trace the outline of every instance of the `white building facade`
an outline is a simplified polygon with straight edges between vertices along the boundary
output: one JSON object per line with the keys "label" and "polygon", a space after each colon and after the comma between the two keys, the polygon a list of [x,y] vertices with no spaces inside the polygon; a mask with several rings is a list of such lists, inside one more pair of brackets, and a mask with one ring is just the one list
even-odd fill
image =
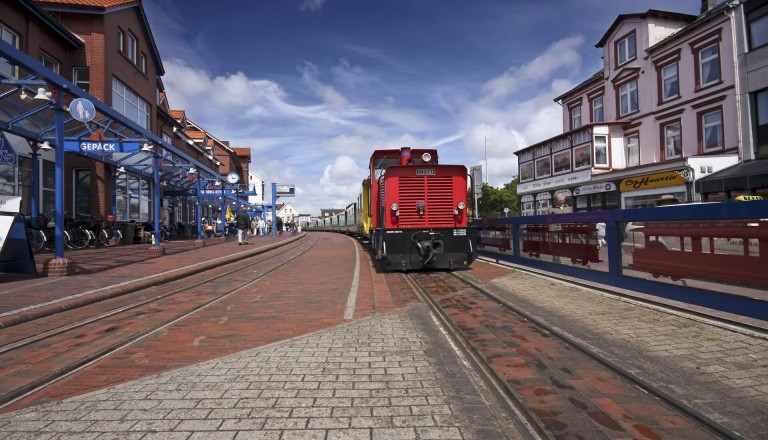
{"label": "white building facade", "polygon": [[704,0],[700,16],[653,10],[644,13],[620,15],[596,45],[602,49],[604,64],[600,72],[554,100],[562,105],[564,133],[516,152],[518,156],[520,181],[518,188],[522,215],[545,214],[556,192],[565,194],[576,211],[585,211],[653,206],[669,203],[698,201],[702,199],[694,182],[738,163],[741,159],[740,111],[737,96],[737,59],[733,42],[740,33],[734,18],[739,2],[715,4]]}

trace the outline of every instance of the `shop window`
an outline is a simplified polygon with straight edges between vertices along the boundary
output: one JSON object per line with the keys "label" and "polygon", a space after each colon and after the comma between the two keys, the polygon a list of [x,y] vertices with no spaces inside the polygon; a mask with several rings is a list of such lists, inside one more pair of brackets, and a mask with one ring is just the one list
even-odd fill
{"label": "shop window", "polygon": [[532,195],[526,195],[521,198],[521,215],[526,216],[535,215],[536,212],[535,207],[535,201]]}
{"label": "shop window", "polygon": [[548,193],[539,193],[536,197],[536,215],[543,215],[548,213],[549,208],[551,204],[551,195]]}
{"label": "shop window", "polygon": [[590,200],[590,210],[592,211],[596,211],[603,210],[603,194],[601,193],[595,193],[590,195],[589,194]]}
{"label": "shop window", "polygon": [[117,219],[123,221],[134,220],[138,222],[144,222],[149,221],[152,203],[150,187],[150,183],[148,179],[142,178],[125,173],[121,173],[115,176],[115,203],[117,215]]}
{"label": "shop window", "polygon": [[606,192],[605,195],[605,206],[604,204],[606,210],[620,209],[620,192],[616,191]]}
{"label": "shop window", "polygon": [[[8,28],[1,24],[0,25],[0,39],[15,48],[19,50],[19,36]],[[18,67],[12,64],[4,58],[0,57],[0,76],[18,79]]]}

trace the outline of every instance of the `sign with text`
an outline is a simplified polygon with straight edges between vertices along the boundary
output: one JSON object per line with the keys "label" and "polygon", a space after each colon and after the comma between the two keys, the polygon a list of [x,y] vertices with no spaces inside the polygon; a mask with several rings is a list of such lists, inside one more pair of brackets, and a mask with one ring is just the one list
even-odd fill
{"label": "sign with text", "polygon": [[85,153],[106,153],[129,152],[135,152],[140,150],[140,144],[135,142],[120,142],[98,141],[85,140],[83,141],[64,141],[64,147],[65,151]]}
{"label": "sign with text", "polygon": [[620,191],[625,192],[664,187],[671,186],[684,185],[686,180],[682,172],[683,170],[678,171],[670,171],[632,177],[622,180],[620,186]]}
{"label": "sign with text", "polygon": [[276,187],[275,195],[278,197],[295,197],[295,185],[291,184],[276,184],[275,189]]}

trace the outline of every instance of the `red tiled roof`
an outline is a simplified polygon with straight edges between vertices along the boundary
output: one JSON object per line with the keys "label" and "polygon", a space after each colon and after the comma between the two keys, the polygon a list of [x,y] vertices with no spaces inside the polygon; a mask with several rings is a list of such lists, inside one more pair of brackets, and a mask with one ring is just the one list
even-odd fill
{"label": "red tiled roof", "polygon": [[58,5],[64,5],[83,6],[107,9],[134,4],[138,5],[142,2],[139,0],[36,0],[36,3],[49,6]]}
{"label": "red tiled roof", "polygon": [[186,135],[191,138],[194,139],[204,139],[206,135],[206,133],[202,131],[192,130],[185,130]]}
{"label": "red tiled roof", "polygon": [[173,118],[178,120],[179,119],[183,118],[185,115],[185,111],[183,110],[169,110],[169,113]]}

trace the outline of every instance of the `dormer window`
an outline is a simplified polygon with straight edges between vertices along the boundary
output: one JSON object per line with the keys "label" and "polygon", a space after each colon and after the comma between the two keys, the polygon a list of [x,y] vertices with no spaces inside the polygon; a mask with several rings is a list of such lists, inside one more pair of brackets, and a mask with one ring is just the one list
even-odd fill
{"label": "dormer window", "polygon": [[615,45],[617,65],[618,67],[636,58],[636,40],[635,33],[634,31],[618,41]]}

